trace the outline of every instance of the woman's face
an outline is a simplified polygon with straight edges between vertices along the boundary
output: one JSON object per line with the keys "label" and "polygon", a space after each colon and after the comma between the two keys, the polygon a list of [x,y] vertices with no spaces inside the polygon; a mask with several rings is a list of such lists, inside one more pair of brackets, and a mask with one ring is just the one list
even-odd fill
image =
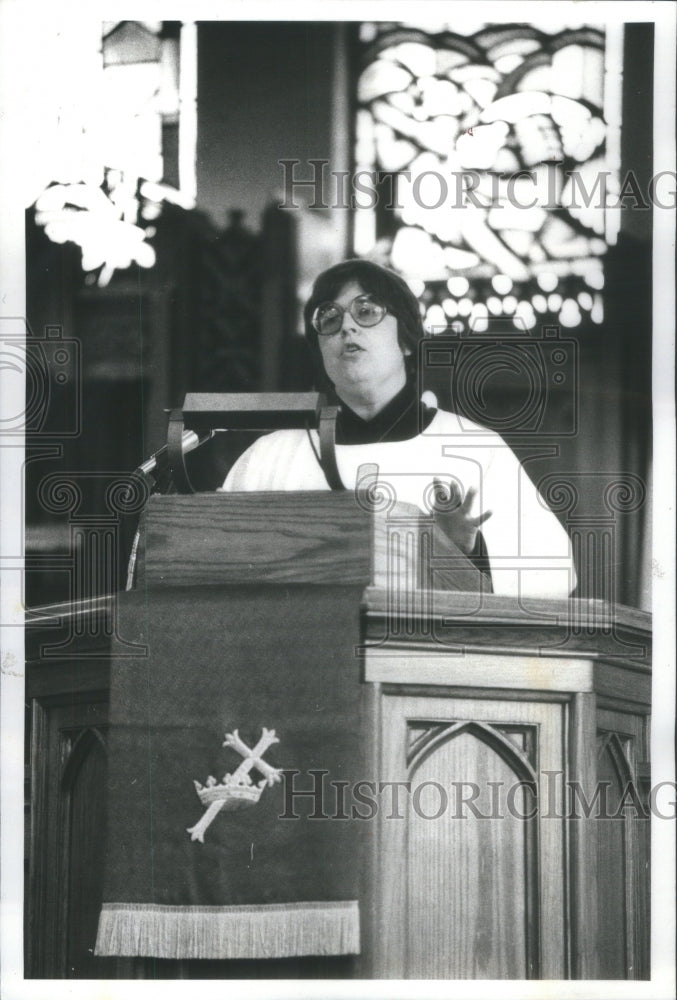
{"label": "woman's face", "polygon": [[356,282],[351,282],[342,288],[333,300],[345,310],[341,328],[335,335],[317,337],[325,370],[340,396],[342,389],[353,396],[363,390],[367,392],[374,386],[384,389],[393,385],[393,395],[403,386],[406,379],[405,354],[399,344],[396,317],[389,313],[374,327],[361,327],[350,314],[349,307],[354,298],[364,293],[364,289]]}

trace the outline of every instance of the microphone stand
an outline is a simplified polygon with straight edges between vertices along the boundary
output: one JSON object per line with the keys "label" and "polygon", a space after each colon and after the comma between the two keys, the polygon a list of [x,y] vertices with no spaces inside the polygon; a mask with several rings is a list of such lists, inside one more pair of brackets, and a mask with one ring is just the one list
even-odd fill
{"label": "microphone stand", "polygon": [[[170,463],[170,446],[164,445],[134,470],[148,485],[148,497],[159,493],[165,495],[177,492],[174,471]],[[216,431],[212,430],[205,433],[198,434],[192,431],[183,431],[180,446],[182,456],[200,447],[215,436]],[[132,543],[127,572],[125,590],[133,590],[141,528],[139,520]]]}

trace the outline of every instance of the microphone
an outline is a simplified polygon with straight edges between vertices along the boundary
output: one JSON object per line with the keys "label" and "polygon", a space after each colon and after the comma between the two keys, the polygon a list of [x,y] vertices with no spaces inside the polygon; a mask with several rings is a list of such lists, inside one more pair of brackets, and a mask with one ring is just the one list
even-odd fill
{"label": "microphone", "polygon": [[[214,430],[199,434],[191,430],[185,430],[182,434],[181,448],[182,454],[186,454],[196,449],[209,440],[215,435],[216,431]],[[168,446],[164,445],[139,466],[137,470],[143,474],[153,474],[166,456],[168,451]]]}

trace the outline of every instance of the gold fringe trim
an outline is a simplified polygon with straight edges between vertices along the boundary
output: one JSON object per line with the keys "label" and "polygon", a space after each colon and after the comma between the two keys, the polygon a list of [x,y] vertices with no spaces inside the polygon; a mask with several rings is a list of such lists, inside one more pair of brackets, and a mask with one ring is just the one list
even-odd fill
{"label": "gold fringe trim", "polygon": [[284,904],[229,906],[165,906],[153,904],[106,903],[102,905],[94,954],[102,956],[140,956],[175,959],[193,958],[216,959],[278,958],[308,955],[339,955],[360,953],[359,909],[357,901],[340,902],[304,902]]}

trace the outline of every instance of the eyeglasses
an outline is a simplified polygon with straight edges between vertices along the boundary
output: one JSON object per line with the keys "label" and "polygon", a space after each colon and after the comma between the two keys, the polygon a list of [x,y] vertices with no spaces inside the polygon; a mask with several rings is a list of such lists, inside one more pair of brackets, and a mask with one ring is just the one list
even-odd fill
{"label": "eyeglasses", "polygon": [[311,322],[313,327],[320,336],[329,336],[334,335],[342,329],[344,315],[347,310],[354,320],[362,327],[372,327],[381,322],[387,312],[387,308],[369,293],[363,293],[354,298],[346,309],[336,302],[329,301],[319,304],[314,311]]}

